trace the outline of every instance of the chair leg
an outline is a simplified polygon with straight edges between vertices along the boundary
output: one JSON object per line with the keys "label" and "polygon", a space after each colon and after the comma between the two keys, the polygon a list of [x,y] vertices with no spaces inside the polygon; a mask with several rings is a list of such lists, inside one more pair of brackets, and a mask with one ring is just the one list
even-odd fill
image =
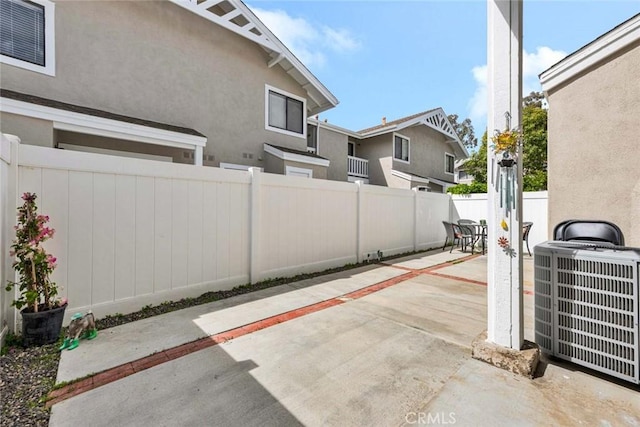
{"label": "chair leg", "polygon": [[445,241],[443,246],[442,251],[444,251],[446,247],[448,239],[448,235],[445,239]]}
{"label": "chair leg", "polygon": [[452,251],[455,245],[455,240],[456,242],[455,236],[454,238],[451,245],[450,253],[452,253]]}
{"label": "chair leg", "polygon": [[531,253],[529,248],[528,239],[526,241],[527,250],[530,257],[531,255]]}

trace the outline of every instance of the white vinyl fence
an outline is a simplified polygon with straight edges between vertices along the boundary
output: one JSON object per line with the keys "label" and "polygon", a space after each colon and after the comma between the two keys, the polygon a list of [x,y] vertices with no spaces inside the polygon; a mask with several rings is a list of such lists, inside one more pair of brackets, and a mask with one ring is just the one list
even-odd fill
{"label": "white vinyl fence", "polygon": [[[75,312],[92,309],[97,316],[135,311],[143,306],[272,278],[325,269],[364,260],[371,253],[381,251],[385,256],[442,245],[445,237],[442,221],[450,219],[451,199],[446,195],[339,182],[265,174],[256,169],[247,172],[117,157],[24,145],[3,139],[2,146],[2,270],[3,283],[14,277],[8,254],[17,207],[23,192],[36,192],[39,212],[49,215],[56,234],[45,246],[59,260],[52,279],[62,287],[61,294],[69,299],[67,318]],[[14,328],[18,315],[6,305],[13,297],[2,292],[2,323]]]}
{"label": "white vinyl fence", "polygon": [[[349,183],[265,174],[254,168],[248,172],[118,157],[25,145],[2,135],[0,155],[0,277],[4,288],[7,280],[16,279],[8,249],[12,241],[16,210],[23,192],[36,192],[39,212],[49,215],[56,234],[45,246],[59,260],[52,279],[61,286],[61,294],[69,299],[67,319],[75,312],[91,309],[99,316],[136,311],[143,306],[272,278],[322,270],[375,257],[378,251],[388,255],[436,247],[443,244],[445,234],[441,221],[463,218],[479,220],[487,217],[487,195],[456,196]],[[547,193],[539,192],[524,194],[524,220],[534,222],[529,241],[531,247],[547,238]],[[10,306],[14,296],[2,290],[0,294],[0,339],[15,326],[19,316]]]}
{"label": "white vinyl fence", "polygon": [[[547,191],[541,191],[539,192],[527,192],[523,194],[523,222],[533,222],[529,237],[529,246],[532,252],[534,246],[540,243],[548,240],[548,195]],[[471,219],[477,221],[487,218],[488,206],[487,194],[472,194],[470,195],[454,195],[452,198],[454,209],[452,213],[453,220],[464,219]]]}
{"label": "white vinyl fence", "polygon": [[0,283],[0,344],[4,343],[4,339],[10,328],[13,324],[13,316],[14,310],[10,308],[11,303],[13,299],[10,294],[5,291],[6,281],[14,278],[12,266],[12,260],[9,256],[10,245],[13,237],[12,228],[15,223],[15,203],[11,203],[15,198],[15,187],[10,186],[11,144],[11,139],[0,132],[0,279],[3,283]]}

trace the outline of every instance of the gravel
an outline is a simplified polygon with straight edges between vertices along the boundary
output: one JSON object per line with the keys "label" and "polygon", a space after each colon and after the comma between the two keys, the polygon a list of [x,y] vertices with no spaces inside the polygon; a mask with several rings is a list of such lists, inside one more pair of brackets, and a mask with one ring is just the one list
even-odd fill
{"label": "gravel", "polygon": [[55,383],[60,354],[56,347],[60,344],[53,344],[40,347],[23,348],[20,342],[10,336],[0,359],[0,405],[1,409],[0,426],[47,426],[49,421],[49,410],[45,408],[45,398]]}

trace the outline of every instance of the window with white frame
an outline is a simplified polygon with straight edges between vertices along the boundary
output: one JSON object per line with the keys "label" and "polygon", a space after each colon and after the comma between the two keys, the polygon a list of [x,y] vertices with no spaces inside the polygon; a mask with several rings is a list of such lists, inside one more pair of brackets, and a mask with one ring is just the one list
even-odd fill
{"label": "window with white frame", "polygon": [[402,161],[408,163],[410,162],[410,142],[409,138],[403,136],[398,134],[394,134],[393,156],[395,160]]}
{"label": "window with white frame", "polygon": [[445,153],[445,173],[450,174],[454,174],[454,170],[455,156],[448,153]]}
{"label": "window with white frame", "polygon": [[266,129],[301,137],[306,137],[305,127],[304,125],[306,121],[305,114],[306,103],[304,99],[277,89],[267,86],[266,93]]}
{"label": "window with white frame", "polygon": [[51,75],[55,74],[54,17],[54,3],[48,0],[0,0],[0,62]]}

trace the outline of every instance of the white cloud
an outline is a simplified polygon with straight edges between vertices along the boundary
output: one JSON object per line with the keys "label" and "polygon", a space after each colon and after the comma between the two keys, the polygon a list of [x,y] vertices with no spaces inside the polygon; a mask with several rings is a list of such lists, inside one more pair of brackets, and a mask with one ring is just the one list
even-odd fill
{"label": "white cloud", "polygon": [[561,60],[567,56],[567,53],[561,51],[557,51],[545,46],[541,47],[538,47],[535,53],[527,53],[526,50],[523,54],[523,95],[527,95],[533,91],[537,91],[541,90],[538,77],[540,73]]}
{"label": "white cloud", "polygon": [[338,52],[346,53],[358,50],[361,47],[360,42],[352,37],[348,30],[342,29],[335,29],[325,26],[323,28],[323,33],[325,40],[329,47]]}
{"label": "white cloud", "polygon": [[481,120],[487,113],[488,92],[487,87],[487,65],[477,66],[472,69],[473,78],[476,83],[476,89],[473,96],[469,102],[469,116],[473,122]]}
{"label": "white cloud", "polygon": [[333,51],[339,53],[345,53],[352,52],[360,48],[360,43],[348,30],[326,26],[316,26],[303,18],[296,18],[289,15],[285,10],[268,10],[257,8],[250,8],[258,17],[307,67],[317,66],[321,67],[327,62],[327,51]]}
{"label": "white cloud", "polygon": [[[564,52],[544,46],[538,47],[534,53],[523,52],[523,95],[525,96],[534,91],[540,91],[541,89],[538,78],[539,74],[568,55]],[[487,65],[473,67],[472,73],[476,86],[474,94],[468,103],[469,117],[475,122],[486,122],[487,106]]]}

